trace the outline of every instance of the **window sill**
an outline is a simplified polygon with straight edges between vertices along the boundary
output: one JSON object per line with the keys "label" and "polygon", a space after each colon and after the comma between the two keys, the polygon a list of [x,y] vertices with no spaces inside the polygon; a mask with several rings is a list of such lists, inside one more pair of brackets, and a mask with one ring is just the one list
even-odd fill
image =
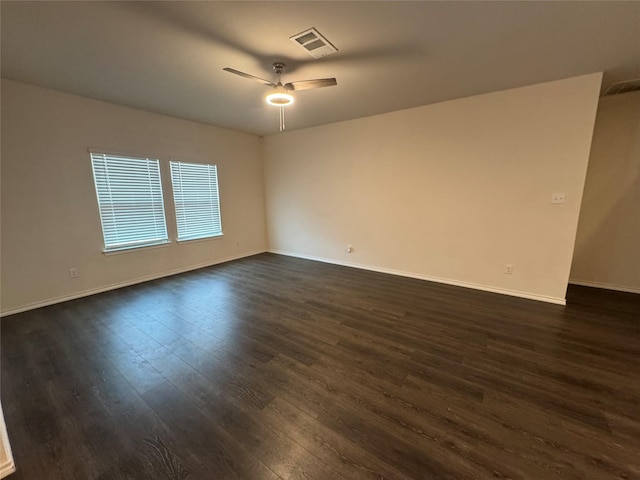
{"label": "window sill", "polygon": [[181,240],[177,240],[175,241],[179,244],[184,244],[196,242],[200,242],[218,239],[219,238],[221,238],[225,235],[222,233],[216,235],[207,237],[192,239]]}
{"label": "window sill", "polygon": [[128,247],[119,249],[109,250],[103,250],[103,254],[106,256],[116,255],[129,253],[141,251],[145,250],[149,250],[161,248],[165,248],[171,245],[172,241],[167,241],[162,243],[150,245],[146,245],[137,247]]}

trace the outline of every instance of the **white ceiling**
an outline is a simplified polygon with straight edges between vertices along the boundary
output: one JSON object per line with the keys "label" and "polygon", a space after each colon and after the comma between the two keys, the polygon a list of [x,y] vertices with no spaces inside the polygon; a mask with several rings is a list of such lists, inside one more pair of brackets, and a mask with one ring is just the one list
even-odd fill
{"label": "white ceiling", "polygon": [[[261,135],[278,132],[278,111],[261,100],[269,88],[221,70],[226,66],[274,80],[271,63],[283,60],[288,66],[282,82],[336,76],[338,86],[296,92],[296,103],[287,110],[287,129],[292,130],[599,71],[605,71],[604,88],[614,82],[640,77],[640,2],[481,2],[401,2],[397,1],[315,2],[1,2],[2,77],[147,110]],[[338,48],[338,53],[316,61],[288,37],[314,26]]]}

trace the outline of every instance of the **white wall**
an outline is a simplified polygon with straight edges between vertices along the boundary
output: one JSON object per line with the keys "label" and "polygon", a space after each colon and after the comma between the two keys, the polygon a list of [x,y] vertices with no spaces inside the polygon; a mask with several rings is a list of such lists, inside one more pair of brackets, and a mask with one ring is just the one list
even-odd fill
{"label": "white wall", "polygon": [[[9,81],[2,80],[2,146],[1,311],[6,313],[120,285],[148,279],[266,250],[262,160],[258,137]],[[102,252],[103,242],[88,151],[89,147],[159,158],[162,163],[166,202],[170,202],[171,194],[167,163],[170,157],[189,161],[218,164],[224,237],[178,244],[174,241],[170,246],[105,256]],[[175,217],[167,203],[167,221],[170,238],[175,239]],[[79,278],[70,280],[68,273],[70,267],[78,268]]]}
{"label": "white wall", "polygon": [[[463,285],[559,303],[564,303],[601,81],[600,73],[463,99],[267,137],[264,144],[266,203],[269,247],[271,251]],[[552,205],[549,201],[553,192],[566,192],[566,205]],[[513,264],[513,275],[504,274],[505,264]],[[353,254],[346,253],[347,244],[353,244]]]}
{"label": "white wall", "polygon": [[621,95],[602,98],[599,105],[585,187],[583,205],[580,217],[571,276],[571,282],[640,293],[640,91]]}

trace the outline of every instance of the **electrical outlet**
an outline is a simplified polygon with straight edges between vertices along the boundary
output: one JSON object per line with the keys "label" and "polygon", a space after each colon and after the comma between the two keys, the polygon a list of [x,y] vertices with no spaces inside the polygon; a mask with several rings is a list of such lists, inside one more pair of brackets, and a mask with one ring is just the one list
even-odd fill
{"label": "electrical outlet", "polygon": [[506,264],[505,267],[504,273],[509,275],[513,274],[513,265],[509,264]]}
{"label": "electrical outlet", "polygon": [[554,204],[564,204],[566,200],[566,194],[564,193],[553,193],[551,197],[551,203]]}
{"label": "electrical outlet", "polygon": [[69,277],[73,279],[74,278],[78,278],[78,272],[77,268],[74,267],[69,269]]}

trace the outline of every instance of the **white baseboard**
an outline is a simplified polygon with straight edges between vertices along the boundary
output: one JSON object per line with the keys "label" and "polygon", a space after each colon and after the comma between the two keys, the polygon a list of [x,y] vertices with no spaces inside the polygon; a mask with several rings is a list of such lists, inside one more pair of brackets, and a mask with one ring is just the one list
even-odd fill
{"label": "white baseboard", "polygon": [[0,407],[0,479],[4,478],[15,471],[15,467],[8,437],[1,404]]}
{"label": "white baseboard", "polygon": [[88,290],[83,291],[64,296],[51,298],[40,302],[36,302],[9,310],[0,312],[0,317],[6,316],[31,310],[63,302],[129,286],[179,274],[194,270],[228,262],[266,252],[266,250],[260,250],[258,251],[246,252],[240,255],[222,258],[212,262],[208,262],[183,268],[167,271],[157,274],[141,277],[128,281]]}
{"label": "white baseboard", "polygon": [[483,285],[444,278],[425,275],[392,269],[349,262],[345,262],[324,258],[277,250],[269,250],[270,253],[278,254],[305,259],[355,268],[423,280],[450,285],[495,293],[522,298],[550,303],[560,305],[566,305],[566,299],[562,298],[545,296],[518,291]]}
{"label": "white baseboard", "polygon": [[570,279],[568,283],[575,285],[590,287],[611,290],[623,292],[630,293],[640,294],[640,288],[624,286],[610,284],[598,282],[584,281],[580,280]]}

